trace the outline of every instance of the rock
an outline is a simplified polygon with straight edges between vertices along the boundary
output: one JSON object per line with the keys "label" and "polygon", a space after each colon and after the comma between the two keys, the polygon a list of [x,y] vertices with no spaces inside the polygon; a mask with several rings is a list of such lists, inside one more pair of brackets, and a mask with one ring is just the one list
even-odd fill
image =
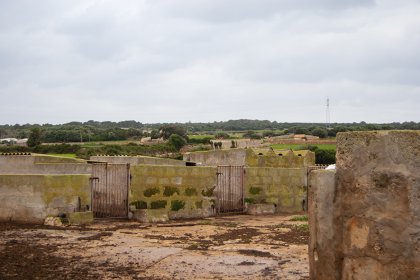
{"label": "rock", "polygon": [[64,226],[60,217],[47,217],[44,222],[44,225],[51,226]]}

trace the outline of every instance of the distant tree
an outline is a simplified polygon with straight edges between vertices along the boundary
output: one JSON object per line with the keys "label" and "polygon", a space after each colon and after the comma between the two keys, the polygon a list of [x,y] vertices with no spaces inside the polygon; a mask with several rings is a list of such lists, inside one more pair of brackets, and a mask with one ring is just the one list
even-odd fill
{"label": "distant tree", "polygon": [[168,141],[168,145],[172,146],[176,151],[179,151],[183,146],[187,144],[187,140],[184,138],[177,134],[173,134],[169,137]]}
{"label": "distant tree", "polygon": [[34,147],[38,146],[42,144],[41,137],[41,132],[40,128],[36,127],[32,129],[29,136],[28,141],[27,143],[28,147]]}
{"label": "distant tree", "polygon": [[294,129],[294,133],[297,134],[308,134],[308,129],[302,128],[303,127],[298,127]]}
{"label": "distant tree", "polygon": [[150,134],[151,139],[158,139],[160,136],[160,132],[157,130],[152,130]]}
{"label": "distant tree", "polygon": [[275,132],[272,130],[268,130],[263,132],[263,137],[271,137],[275,136]]}
{"label": "distant tree", "polygon": [[26,131],[19,131],[17,134],[17,138],[20,139],[22,139],[27,138],[27,134]]}
{"label": "distant tree", "polygon": [[161,127],[160,132],[161,130],[161,136],[166,140],[167,138],[168,140],[171,135],[176,134],[184,138],[185,139],[187,138],[187,134],[186,130],[184,126],[176,125],[165,125]]}
{"label": "distant tree", "polygon": [[263,136],[259,134],[254,131],[250,130],[246,132],[243,136],[243,138],[257,139],[261,139],[262,137]]}
{"label": "distant tree", "polygon": [[230,138],[229,134],[228,134],[224,132],[219,132],[215,134],[215,138],[218,139],[228,139]]}
{"label": "distant tree", "polygon": [[321,138],[326,138],[328,136],[328,132],[325,128],[321,128],[319,127],[317,128],[316,128],[311,131],[311,135],[320,137]]}

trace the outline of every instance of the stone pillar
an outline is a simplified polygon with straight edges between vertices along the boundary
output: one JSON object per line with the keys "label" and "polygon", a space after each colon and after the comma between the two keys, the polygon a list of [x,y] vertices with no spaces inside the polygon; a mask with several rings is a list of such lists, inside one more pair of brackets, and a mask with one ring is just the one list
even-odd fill
{"label": "stone pillar", "polygon": [[335,186],[335,170],[315,170],[310,172],[309,176],[308,197],[309,229],[310,228],[309,252],[310,272],[310,279],[318,279],[329,280],[337,279],[336,270],[335,247],[335,235],[333,219],[333,214]]}
{"label": "stone pillar", "polygon": [[388,279],[420,279],[420,131],[376,131],[374,132],[361,132],[339,133],[337,137],[337,146],[336,183],[333,192],[331,188],[331,182],[323,172],[314,172],[310,179],[310,228],[311,232],[310,255],[311,279],[339,279],[343,280]]}

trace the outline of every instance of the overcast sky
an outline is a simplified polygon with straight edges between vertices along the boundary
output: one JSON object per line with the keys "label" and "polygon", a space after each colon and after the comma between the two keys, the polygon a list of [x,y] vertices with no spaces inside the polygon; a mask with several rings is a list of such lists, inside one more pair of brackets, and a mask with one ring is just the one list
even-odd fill
{"label": "overcast sky", "polygon": [[331,122],[369,122],[420,121],[420,0],[175,0],[91,1],[87,0],[39,1],[0,0],[0,124],[29,123],[62,123],[71,121],[104,120],[135,120],[145,123],[159,122],[216,121],[242,118],[275,120],[279,122],[325,122],[326,100],[330,96]]}

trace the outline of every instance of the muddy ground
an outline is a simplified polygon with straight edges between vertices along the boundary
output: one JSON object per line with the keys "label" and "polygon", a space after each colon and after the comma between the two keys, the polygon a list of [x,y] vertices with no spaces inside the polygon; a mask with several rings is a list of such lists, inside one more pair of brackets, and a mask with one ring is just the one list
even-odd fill
{"label": "muddy ground", "polygon": [[178,279],[308,279],[308,264],[307,249],[308,235],[307,222],[290,222],[291,216],[255,216],[239,215],[235,216],[171,222],[165,224],[149,225],[135,222],[111,220],[102,220],[85,227],[54,227],[0,223],[0,279]]}

